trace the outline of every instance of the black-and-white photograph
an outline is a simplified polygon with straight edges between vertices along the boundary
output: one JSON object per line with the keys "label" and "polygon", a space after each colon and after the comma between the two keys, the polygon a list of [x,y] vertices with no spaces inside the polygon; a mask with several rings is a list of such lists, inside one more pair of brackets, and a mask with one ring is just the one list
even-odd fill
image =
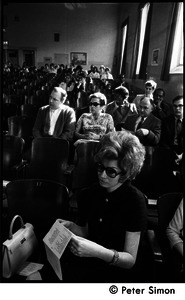
{"label": "black-and-white photograph", "polygon": [[[2,200],[0,233],[1,237],[1,259],[0,286],[6,286],[6,294],[13,292],[11,299],[19,296],[33,297],[32,292],[21,293],[19,284],[31,287],[30,283],[37,283],[44,288],[55,287],[47,296],[71,299],[70,294],[83,300],[93,298],[128,297],[168,295],[179,298],[179,288],[183,287],[185,294],[183,255],[183,206],[184,202],[183,123],[183,55],[184,51],[183,20],[184,2],[147,2],[73,3],[32,1],[23,3],[4,0],[2,4],[2,53],[1,100]],[[87,294],[82,290],[88,285]],[[13,289],[8,287],[13,283]],[[64,296],[65,288],[68,294]]]}

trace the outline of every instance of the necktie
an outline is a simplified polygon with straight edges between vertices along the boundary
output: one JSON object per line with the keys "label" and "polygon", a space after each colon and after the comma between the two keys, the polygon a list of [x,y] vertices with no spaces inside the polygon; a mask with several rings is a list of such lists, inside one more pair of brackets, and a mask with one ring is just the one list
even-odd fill
{"label": "necktie", "polygon": [[176,127],[177,137],[178,139],[181,134],[182,128],[182,123],[180,119],[177,119]]}
{"label": "necktie", "polygon": [[122,113],[122,106],[119,106],[117,109],[117,110],[121,115]]}
{"label": "necktie", "polygon": [[141,128],[142,126],[143,120],[144,122],[144,117],[141,117],[141,119],[137,126],[137,130]]}

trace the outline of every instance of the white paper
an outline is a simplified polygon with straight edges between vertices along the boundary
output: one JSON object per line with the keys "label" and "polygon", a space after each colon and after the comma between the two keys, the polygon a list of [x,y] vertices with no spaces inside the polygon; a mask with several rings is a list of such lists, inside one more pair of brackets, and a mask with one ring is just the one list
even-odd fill
{"label": "white paper", "polygon": [[26,261],[20,268],[17,273],[18,274],[22,276],[28,276],[42,269],[44,265],[42,264],[30,262]]}
{"label": "white paper", "polygon": [[60,220],[56,220],[56,221],[53,225],[50,230],[46,235],[43,240],[45,244],[46,245],[51,249],[54,254],[60,259],[63,253],[73,234],[70,230],[69,230],[63,225],[62,224]]}
{"label": "white paper", "polygon": [[50,230],[46,235],[43,240],[45,247],[48,261],[50,263],[59,279],[62,280],[62,272],[60,263],[60,259],[73,234],[73,233],[64,226],[63,226],[61,221],[57,219],[55,223],[53,225]]}

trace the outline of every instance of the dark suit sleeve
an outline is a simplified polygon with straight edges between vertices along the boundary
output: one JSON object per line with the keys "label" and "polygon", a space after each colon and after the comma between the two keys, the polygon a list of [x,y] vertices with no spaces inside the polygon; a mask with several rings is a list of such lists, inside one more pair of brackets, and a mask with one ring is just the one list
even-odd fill
{"label": "dark suit sleeve", "polygon": [[41,108],[40,108],[37,114],[37,115],[34,126],[32,131],[34,138],[41,137],[42,137],[43,127],[43,113]]}
{"label": "dark suit sleeve", "polygon": [[[154,146],[155,146],[159,143],[161,132],[161,120],[160,120],[156,118],[156,119],[152,124],[151,128],[149,130],[149,134],[146,136],[144,136],[140,139],[141,143],[144,142],[145,145]],[[143,141],[142,140],[143,138]]]}

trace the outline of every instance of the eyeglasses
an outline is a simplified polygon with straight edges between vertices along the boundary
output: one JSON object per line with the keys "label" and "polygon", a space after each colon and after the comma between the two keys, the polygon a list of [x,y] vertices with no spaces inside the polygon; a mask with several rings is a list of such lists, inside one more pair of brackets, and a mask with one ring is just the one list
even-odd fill
{"label": "eyeglasses", "polygon": [[119,174],[114,168],[108,167],[104,167],[104,165],[99,163],[97,165],[97,170],[99,173],[103,173],[105,171],[107,176],[111,178],[114,178],[122,173],[123,172],[119,172]]}
{"label": "eyeglasses", "polygon": [[94,106],[96,107],[101,104],[96,102],[95,102],[91,102],[90,101],[89,106]]}
{"label": "eyeglasses", "polygon": [[175,105],[174,103],[173,107],[176,108],[182,108],[183,106],[183,104]]}

